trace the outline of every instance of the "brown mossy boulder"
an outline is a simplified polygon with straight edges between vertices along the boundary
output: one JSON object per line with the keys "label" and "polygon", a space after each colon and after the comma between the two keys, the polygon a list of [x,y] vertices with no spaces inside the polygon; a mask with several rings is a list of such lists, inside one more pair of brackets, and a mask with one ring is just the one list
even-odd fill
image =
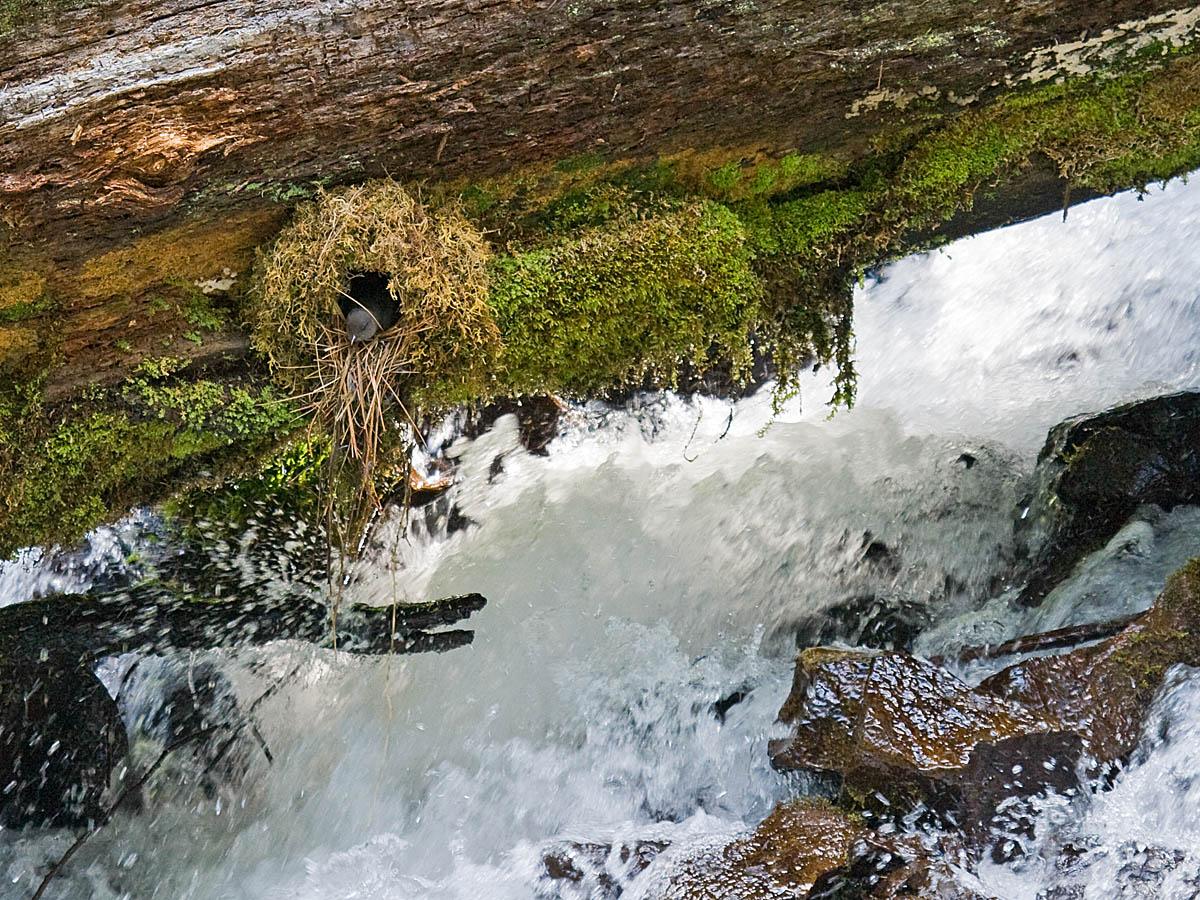
{"label": "brown mossy boulder", "polygon": [[1146,713],[1169,668],[1177,664],[1200,665],[1200,557],[1173,575],[1153,607],[1112,638],[1061,655],[1030,659],[1007,668],[972,689],[939,666],[905,654],[817,648],[801,652],[792,689],[779,718],[793,727],[790,737],[770,744],[771,762],[780,769],[799,769],[832,774],[840,779],[843,799],[868,813],[896,815],[923,806],[959,829],[972,844],[994,843],[995,834],[1024,835],[1033,827],[1020,805],[1002,802],[1050,791],[1069,793],[1078,788],[1079,762],[1084,756],[1104,764],[1126,759],[1140,737]]}
{"label": "brown mossy boulder", "polygon": [[673,864],[670,871],[662,874],[662,885],[650,894],[659,900],[757,900],[761,898],[804,898],[823,875],[847,869],[859,858],[888,859],[883,868],[902,866],[915,857],[915,851],[885,837],[872,834],[861,819],[844,810],[822,803],[805,801],[779,805],[751,835]]}
{"label": "brown mossy boulder", "polygon": [[843,797],[872,814],[894,816],[922,807],[959,826],[975,843],[988,839],[998,825],[1006,831],[1028,829],[1027,821],[1008,822],[996,814],[1003,799],[1035,795],[1051,787],[1064,791],[1076,787],[1075,766],[1083,745],[1078,736],[1064,729],[1055,717],[1011,699],[980,695],[944,669],[905,653],[813,648],[800,653],[793,688],[779,716],[793,727],[790,737],[770,743],[771,762],[779,769],[816,771],[837,776]]}
{"label": "brown mossy boulder", "polygon": [[1057,723],[1017,704],[977,697],[970,688],[945,669],[904,653],[810,648],[799,654],[792,691],[781,710],[780,720],[794,725],[792,738],[771,743],[771,758],[782,768],[804,767],[844,773],[864,764],[928,771],[960,768],[968,763],[973,747],[982,740],[999,741],[1023,734],[1056,730]]}
{"label": "brown mossy boulder", "polygon": [[1080,735],[1090,756],[1103,763],[1123,760],[1139,741],[1147,709],[1161,685],[1166,671],[1175,664],[1200,665],[1200,558],[1196,558],[1172,575],[1155,604],[1120,633],[1095,645],[1074,650],[1062,655],[1030,659],[1008,668],[979,684],[976,695],[1020,704]]}
{"label": "brown mossy boulder", "polygon": [[914,838],[872,831],[861,817],[825,802],[806,800],[781,804],[748,836],[669,864],[656,874],[658,879],[639,894],[657,900],[851,900],[936,900],[987,900],[961,885],[950,862],[963,854],[949,839],[945,846],[929,848]]}

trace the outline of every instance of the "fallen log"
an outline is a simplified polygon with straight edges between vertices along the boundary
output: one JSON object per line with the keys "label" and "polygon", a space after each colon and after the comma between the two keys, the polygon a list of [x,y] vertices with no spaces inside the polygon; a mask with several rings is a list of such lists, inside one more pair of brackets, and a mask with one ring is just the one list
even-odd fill
{"label": "fallen log", "polygon": [[[205,2],[123,0],[104,4],[14,3],[0,14],[0,506],[0,556],[25,545],[68,541],[137,500],[155,499],[186,477],[263,454],[295,425],[248,346],[242,316],[255,251],[273,239],[299,203],[326,189],[386,174],[416,185],[427,202],[459,207],[495,254],[490,302],[509,355],[488,383],[496,394],[603,393],[615,368],[669,382],[683,360],[642,354],[631,316],[606,321],[575,287],[591,284],[600,296],[679,296],[682,260],[733,261],[721,278],[695,279],[692,309],[736,295],[749,333],[837,367],[839,403],[853,399],[849,288],[860,271],[915,246],[1061,207],[1065,202],[1165,178],[1199,165],[1197,8],[1123,0],[892,4],[867,15],[832,2],[594,4],[589,2],[345,4]],[[171,359],[171,381],[143,390],[145,364]],[[612,338],[580,360],[562,347]],[[696,324],[698,353],[723,323]],[[559,322],[552,340],[525,325]],[[679,311],[650,308],[655,322]],[[549,362],[522,370],[512,359]]]}

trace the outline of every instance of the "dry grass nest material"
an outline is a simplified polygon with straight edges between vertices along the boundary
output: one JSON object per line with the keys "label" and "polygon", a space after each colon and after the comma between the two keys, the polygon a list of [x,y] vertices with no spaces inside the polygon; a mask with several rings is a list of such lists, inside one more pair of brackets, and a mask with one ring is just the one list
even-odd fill
{"label": "dry grass nest material", "polygon": [[[385,413],[431,381],[481,382],[501,343],[488,303],[488,246],[481,235],[454,207],[429,211],[394,180],[381,180],[321,194],[312,202],[298,207],[293,223],[258,257],[249,314],[253,346],[267,356],[273,368],[337,443],[362,464],[364,477],[369,479],[385,429]],[[389,289],[400,308],[397,323],[365,344],[350,344],[337,300],[347,289],[351,272],[376,271],[390,275]]]}

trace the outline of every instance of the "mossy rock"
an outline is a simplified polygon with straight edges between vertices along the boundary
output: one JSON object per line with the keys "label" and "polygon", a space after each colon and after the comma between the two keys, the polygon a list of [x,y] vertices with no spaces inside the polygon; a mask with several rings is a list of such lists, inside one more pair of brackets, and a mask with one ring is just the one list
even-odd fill
{"label": "mossy rock", "polygon": [[1154,606],[1114,637],[1062,655],[1030,659],[1008,668],[981,683],[976,690],[979,695],[1022,704],[1044,716],[1051,717],[1083,737],[1088,754],[1101,763],[1123,762],[1138,744],[1148,708],[1162,684],[1166,672],[1174,665],[1200,666],[1200,558],[1196,558],[1172,575]]}

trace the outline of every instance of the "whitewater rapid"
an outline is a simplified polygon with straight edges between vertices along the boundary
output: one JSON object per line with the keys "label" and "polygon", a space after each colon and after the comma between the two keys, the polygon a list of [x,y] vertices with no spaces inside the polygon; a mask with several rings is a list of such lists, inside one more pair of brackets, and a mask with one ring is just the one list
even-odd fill
{"label": "whitewater rapid", "polygon": [[[765,747],[790,684],[796,629],[820,629],[828,609],[882,607],[909,609],[927,652],[1037,622],[1005,616],[1012,518],[1046,429],[1065,417],[1168,390],[1200,386],[1200,188],[1174,182],[1143,200],[1130,193],[1073,208],[1066,224],[1056,216],[985,234],[894,263],[864,280],[855,297],[859,404],[828,419],[830,386],[820,372],[804,383],[800,402],[773,417],[767,392],[738,402],[654,395],[625,410],[574,406],[545,458],[523,453],[511,417],[480,438],[443,447],[458,463],[456,502],[471,526],[451,534],[386,526],[350,588],[350,599],[382,604],[480,591],[490,604],[470,620],[475,644],[446,654],[364,659],[287,643],[240,654],[196,654],[177,665],[217,664],[245,704],[284,679],[255,713],[274,762],[247,746],[244,778],[209,793],[189,789],[166,767],[141,812],[124,814],[94,837],[46,896],[113,898],[508,898],[588,896],[595,885],[550,885],[542,856],[561,843],[670,842],[678,855],[741,833],[804,786],[769,769]],[[1187,816],[1200,756],[1167,739],[1148,748],[1117,789],[1070,815],[1101,842],[1126,840],[1118,823],[1135,816],[1151,835]],[[96,534],[88,557],[27,556],[0,568],[0,606],[39,591],[86,587],[97,571],[123,572],[153,513]],[[71,837],[0,832],[0,896],[26,897]],[[1199,684],[1180,674],[1163,703],[1171,734],[1194,734],[1200,723]],[[1156,519],[1137,532],[1162,571],[1195,552],[1187,533]],[[1030,867],[984,873],[990,889],[1007,898],[1034,897],[1052,876]],[[1135,784],[1169,772],[1186,790],[1152,794]],[[1100,605],[1149,602],[1114,589]],[[1179,828],[1189,853],[1200,851],[1200,833]],[[722,718],[713,707],[740,694]],[[1151,597],[1158,570],[1142,579]]]}

